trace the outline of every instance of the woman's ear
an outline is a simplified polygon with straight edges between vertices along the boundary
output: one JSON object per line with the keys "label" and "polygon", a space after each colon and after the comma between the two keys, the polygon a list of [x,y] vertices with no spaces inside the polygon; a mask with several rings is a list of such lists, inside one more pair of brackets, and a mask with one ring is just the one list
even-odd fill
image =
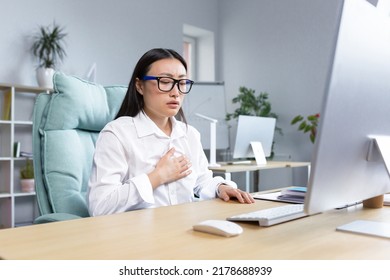
{"label": "woman's ear", "polygon": [[143,95],[143,85],[142,81],[138,78],[136,78],[136,84],[135,82],[136,89],[139,94]]}

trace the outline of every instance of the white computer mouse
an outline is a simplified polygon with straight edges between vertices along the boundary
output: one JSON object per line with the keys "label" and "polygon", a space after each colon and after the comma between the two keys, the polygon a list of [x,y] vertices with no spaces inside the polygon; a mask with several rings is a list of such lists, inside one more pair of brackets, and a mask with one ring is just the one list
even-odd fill
{"label": "white computer mouse", "polygon": [[199,223],[193,226],[194,231],[199,231],[227,237],[235,236],[240,234],[243,232],[243,228],[237,224],[229,221],[223,220],[207,220]]}

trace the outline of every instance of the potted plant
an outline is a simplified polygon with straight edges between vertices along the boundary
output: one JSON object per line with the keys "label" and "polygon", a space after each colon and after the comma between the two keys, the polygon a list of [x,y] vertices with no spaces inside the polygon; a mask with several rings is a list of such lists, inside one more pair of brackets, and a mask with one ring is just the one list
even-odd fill
{"label": "potted plant", "polygon": [[38,59],[37,78],[39,86],[47,88],[53,88],[52,78],[55,70],[58,63],[62,61],[66,55],[66,52],[64,48],[64,39],[67,35],[64,31],[64,29],[55,23],[51,25],[47,26],[40,26],[33,38],[33,43],[31,49],[34,56]]}
{"label": "potted plant", "polygon": [[33,163],[31,159],[30,158],[26,158],[26,163],[24,167],[20,170],[21,190],[23,192],[33,192],[34,190],[34,182],[35,184],[34,178],[34,174]]}
{"label": "potted plant", "polygon": [[[270,117],[278,119],[278,115],[272,111],[272,107],[270,102],[267,97],[269,97],[267,92],[262,92],[258,95],[256,95],[255,90],[249,88],[243,87],[239,87],[239,95],[232,99],[232,103],[238,103],[240,106],[232,113],[228,113],[226,116],[226,120],[228,121],[232,119],[237,119],[241,115],[255,116],[262,117]],[[282,134],[282,129],[276,126],[275,129],[279,134]],[[271,159],[274,154],[273,150],[274,142],[272,146]]]}

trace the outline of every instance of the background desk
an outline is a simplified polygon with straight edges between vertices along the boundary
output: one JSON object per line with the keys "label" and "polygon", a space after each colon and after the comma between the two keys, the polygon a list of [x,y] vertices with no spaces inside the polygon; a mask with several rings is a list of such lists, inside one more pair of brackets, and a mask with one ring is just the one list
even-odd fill
{"label": "background desk", "polygon": [[[303,162],[281,161],[267,161],[267,164],[260,165],[256,165],[255,162],[252,164],[239,164],[223,165],[220,167],[214,167],[208,168],[214,172],[223,173],[227,180],[231,180],[231,173],[238,172],[246,172],[246,182],[245,187],[247,192],[260,191],[256,188],[251,191],[250,184],[250,172],[259,172],[259,171],[268,169],[285,168],[308,167],[308,175],[310,171],[310,162]],[[254,184],[258,186],[258,182]],[[257,173],[256,173],[256,177],[258,177]]]}
{"label": "background desk", "polygon": [[255,204],[245,205],[234,202],[227,203],[215,198],[213,200],[152,209],[148,209],[112,215],[0,230],[0,257],[6,259],[138,259],[192,260],[201,259],[233,259],[303,259],[390,259],[390,243],[387,239],[358,235],[335,231],[337,226],[359,219],[390,222],[390,207],[379,209],[363,209],[359,206],[317,215],[266,228],[262,228],[253,223],[240,223],[245,231],[239,236],[228,238],[192,231],[192,225],[206,219],[224,219],[231,215],[284,204],[257,200]]}

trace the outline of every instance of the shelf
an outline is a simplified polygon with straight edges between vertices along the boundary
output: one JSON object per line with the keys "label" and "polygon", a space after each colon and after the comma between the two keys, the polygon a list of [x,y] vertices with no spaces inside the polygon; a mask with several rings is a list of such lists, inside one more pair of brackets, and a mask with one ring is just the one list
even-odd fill
{"label": "shelf", "polygon": [[16,192],[15,194],[14,192],[14,196],[15,198],[19,197],[34,196],[37,194],[34,192]]}
{"label": "shelf", "polygon": [[13,158],[15,162],[16,161],[26,161],[26,158],[28,157],[21,156],[19,157],[15,157]]}
{"label": "shelf", "polygon": [[20,151],[28,152],[32,152],[32,139],[33,113],[35,101],[38,94],[43,93],[51,94],[51,89],[39,87],[0,83],[0,107],[1,111],[0,118],[0,228],[4,228],[13,227],[19,225],[26,225],[31,224],[38,215],[38,210],[35,192],[21,192],[19,173],[26,159],[25,157],[14,157],[14,142],[20,142]]}
{"label": "shelf", "polygon": [[0,161],[8,161],[12,159],[12,157],[0,157]]}
{"label": "shelf", "polygon": [[29,126],[33,124],[33,122],[31,121],[14,121],[14,124],[17,125],[25,125]]}
{"label": "shelf", "polygon": [[5,198],[10,198],[11,196],[11,194],[9,193],[0,193],[0,199]]}
{"label": "shelf", "polygon": [[44,92],[49,93],[53,90],[49,88],[47,88],[32,86],[16,85],[4,83],[0,83],[0,90],[8,90],[12,88],[14,88],[15,91],[20,92],[34,93],[37,94]]}

